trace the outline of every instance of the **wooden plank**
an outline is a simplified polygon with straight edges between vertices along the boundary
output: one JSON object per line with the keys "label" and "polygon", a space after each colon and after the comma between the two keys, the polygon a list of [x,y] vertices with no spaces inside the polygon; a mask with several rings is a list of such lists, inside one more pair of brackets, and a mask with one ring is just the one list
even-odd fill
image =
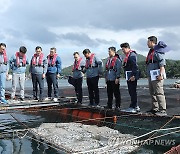
{"label": "wooden plank", "polygon": [[38,102],[36,103],[20,103],[16,104],[2,105],[0,107],[0,111],[5,110],[22,109],[32,108],[39,107],[44,107],[53,106],[57,106],[61,103],[59,102]]}

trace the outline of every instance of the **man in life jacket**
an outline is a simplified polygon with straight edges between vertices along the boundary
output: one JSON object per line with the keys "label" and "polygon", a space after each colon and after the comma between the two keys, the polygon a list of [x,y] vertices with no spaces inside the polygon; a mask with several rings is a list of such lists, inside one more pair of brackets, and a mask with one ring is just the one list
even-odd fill
{"label": "man in life jacket", "polygon": [[[32,57],[30,65],[29,71],[31,74],[33,86],[33,96],[34,100],[38,100],[40,102],[42,102],[44,98],[43,99],[44,89],[44,83],[45,75],[47,71],[47,60],[42,51],[42,48],[39,46],[38,45],[35,49],[35,53]],[[39,91],[40,89],[39,95],[39,99],[38,99],[37,95],[38,91],[38,84],[39,86]]]}
{"label": "man in life jacket", "polygon": [[85,70],[87,79],[87,83],[89,95],[89,99],[90,101],[89,106],[98,106],[99,104],[99,90],[98,86],[99,76],[102,76],[103,69],[103,65],[102,60],[97,58],[94,53],[90,53],[92,52],[88,49],[85,49],[83,52],[84,55],[86,59]]}
{"label": "man in life jacket", "polygon": [[85,66],[85,62],[80,56],[78,52],[74,52],[74,54],[73,55],[75,60],[73,66],[72,70],[73,74],[73,85],[74,85],[77,98],[78,102],[77,100],[77,104],[82,104],[82,87],[83,77],[83,73]]}
{"label": "man in life jacket", "polygon": [[[157,39],[155,36],[151,36],[148,38],[147,45],[150,49],[146,59],[147,72],[149,85],[149,91],[151,96],[152,102],[152,109],[146,112],[154,114],[161,116],[167,115],[166,110],[166,101],[164,93],[163,86],[165,75],[165,64],[166,66],[165,57],[165,52],[161,52],[167,49],[167,45],[164,44],[164,47],[160,48],[162,49],[162,51],[156,50],[156,47],[158,47],[157,43]],[[152,80],[150,71],[151,72],[154,70],[159,70],[159,75],[157,75],[155,80]]]}
{"label": "man in life jacket", "polygon": [[115,103],[116,101],[115,107],[116,105],[115,110],[119,111],[120,109],[121,100],[120,93],[120,88],[119,90],[120,82],[120,75],[122,63],[121,59],[117,56],[120,56],[116,54],[116,48],[114,47],[109,47],[109,57],[106,63],[105,78],[107,86],[107,90],[108,100],[106,109],[112,109],[113,93],[114,95],[116,100]]}
{"label": "man in life jacket", "polygon": [[8,72],[9,68],[7,55],[6,52],[6,44],[2,43],[0,43],[0,102],[4,104],[7,104],[8,102],[5,98],[5,87],[6,79],[8,76]]}
{"label": "man in life jacket", "polygon": [[29,63],[28,58],[27,60],[26,54],[27,50],[25,46],[22,46],[18,49],[20,50],[16,52],[15,55],[12,56],[9,62],[10,63],[10,67],[12,70],[12,90],[11,99],[15,99],[15,96],[17,84],[18,82],[20,86],[20,100],[23,101],[24,99],[24,94],[25,78],[26,68]]}
{"label": "man in life jacket", "polygon": [[129,43],[123,43],[119,46],[121,47],[123,52],[125,55],[124,61],[123,62],[123,66],[125,73],[126,78],[128,87],[128,91],[131,98],[131,103],[128,109],[122,111],[128,112],[135,113],[140,111],[140,109],[138,105],[137,98],[137,81],[139,78],[139,74],[137,62],[137,56],[136,52],[130,49],[130,47]]}
{"label": "man in life jacket", "polygon": [[[50,48],[50,53],[47,57],[47,61],[48,65],[47,70],[46,77],[48,88],[48,98],[45,99],[47,100],[51,100],[51,98],[53,101],[57,102],[58,100],[59,93],[58,86],[58,78],[60,77],[61,69],[61,60],[57,53],[56,52],[56,48],[52,47],[54,48]],[[52,85],[53,85],[54,91],[54,98],[52,99]]]}

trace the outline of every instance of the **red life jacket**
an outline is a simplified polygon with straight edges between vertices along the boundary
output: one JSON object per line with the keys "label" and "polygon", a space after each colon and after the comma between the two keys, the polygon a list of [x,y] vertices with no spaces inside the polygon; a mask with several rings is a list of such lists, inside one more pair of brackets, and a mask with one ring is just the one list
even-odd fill
{"label": "red life jacket", "polygon": [[153,62],[155,50],[154,49],[150,49],[150,50],[146,58],[146,63],[148,63],[148,61]]}
{"label": "red life jacket", "polygon": [[106,64],[106,70],[113,69],[114,69],[114,68],[116,61],[118,58],[117,56],[112,57],[114,58],[109,58]]}
{"label": "red life jacket", "polygon": [[129,57],[132,52],[135,52],[131,50],[130,49],[129,53],[127,53],[125,58],[124,59],[124,63],[127,63]]}
{"label": "red life jacket", "polygon": [[72,70],[72,71],[77,70],[79,69],[81,61],[82,61],[82,58],[80,58],[77,62],[75,59],[74,64]]}
{"label": "red life jacket", "polygon": [[52,57],[49,55],[48,56],[48,65],[54,66],[56,61],[56,59],[58,55],[56,54],[54,54],[53,57],[52,61],[50,58]]}
{"label": "red life jacket", "polygon": [[[37,65],[41,66],[43,64],[43,60],[44,54],[42,52],[40,55],[34,54],[33,58],[32,59],[32,65]],[[39,55],[39,60],[37,64],[37,58]]]}
{"label": "red life jacket", "polygon": [[[19,66],[20,64],[19,52],[16,52],[16,65]],[[22,60],[23,66],[27,65],[26,64],[26,57],[25,53]]]}
{"label": "red life jacket", "polygon": [[91,54],[89,61],[88,59],[86,59],[86,63],[85,68],[89,69],[87,68],[92,67],[93,59],[94,61],[95,54]]}
{"label": "red life jacket", "polygon": [[8,59],[7,56],[6,50],[3,51],[4,64],[7,64]]}

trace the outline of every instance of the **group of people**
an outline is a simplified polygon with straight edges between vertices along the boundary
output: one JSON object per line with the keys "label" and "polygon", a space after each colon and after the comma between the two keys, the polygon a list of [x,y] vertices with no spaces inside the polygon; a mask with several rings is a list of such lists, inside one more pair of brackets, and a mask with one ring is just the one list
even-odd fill
{"label": "group of people", "polygon": [[[8,60],[6,52],[6,44],[2,43],[0,43],[0,93],[1,103],[6,104],[9,102],[5,99],[5,86],[6,78],[8,77],[9,67],[12,71],[12,88],[11,99],[14,100],[16,99],[16,94],[15,96],[17,84],[19,83],[20,87],[20,98],[18,98],[22,101],[24,100],[24,96],[25,76],[26,70],[28,65],[30,65],[29,70],[29,72],[31,75],[33,87],[33,98],[34,100],[38,100],[40,102],[44,100],[44,79],[46,78],[47,83],[48,87],[48,96],[46,99],[52,100],[54,101],[58,101],[58,97],[59,92],[58,87],[58,83],[57,78],[61,77],[60,76],[61,70],[61,60],[57,53],[56,52],[56,48],[51,48],[48,56],[45,56],[40,46],[35,47],[35,52],[30,61],[30,63],[27,56],[26,55],[27,50],[25,46],[21,46],[17,52]],[[54,97],[52,97],[52,85],[54,89]],[[38,88],[39,90],[39,97],[38,94]]]}
{"label": "group of people", "polygon": [[[69,83],[73,85],[75,89],[77,97],[77,103],[80,104],[82,103],[82,86],[83,74],[86,74],[88,90],[89,94],[89,99],[90,101],[89,106],[99,106],[99,96],[98,81],[105,71],[104,75],[107,86],[107,93],[108,99],[106,109],[112,109],[113,103],[113,94],[115,97],[115,110],[120,111],[121,102],[120,85],[121,70],[123,67],[128,86],[128,90],[131,100],[131,102],[128,109],[122,111],[128,112],[135,113],[140,111],[140,107],[138,106],[137,93],[137,81],[140,76],[140,71],[137,64],[137,54],[135,50],[131,50],[129,43],[122,43],[120,46],[125,56],[124,60],[123,58],[117,54],[115,47],[109,47],[108,50],[109,56],[105,65],[105,70],[103,71],[103,64],[101,59],[100,59],[93,53],[88,49],[83,50],[83,54],[86,58],[85,62],[78,52],[74,52],[74,59],[75,59],[72,70],[73,76],[69,78]],[[147,45],[150,49],[147,56],[146,61],[149,89],[152,100],[152,106],[148,113],[159,115],[164,116],[162,115],[167,115],[166,110],[166,101],[163,88],[163,82],[165,78],[165,53],[169,51],[169,47],[165,43],[161,41],[157,42],[157,37],[153,36],[149,36],[147,40]]]}
{"label": "group of people", "polygon": [[[82,105],[82,100],[83,96],[82,87],[83,77],[86,73],[86,78],[88,88],[89,96],[89,106],[98,106],[100,101],[99,96],[99,90],[98,85],[99,77],[102,77],[104,73],[104,75],[107,86],[107,92],[108,100],[106,108],[108,109],[112,109],[113,103],[113,94],[115,97],[115,110],[120,111],[121,102],[120,85],[121,70],[124,69],[125,76],[127,81],[128,89],[129,94],[131,98],[131,102],[128,109],[123,111],[128,112],[135,113],[140,111],[140,107],[138,106],[137,93],[137,81],[139,78],[140,72],[138,68],[137,61],[137,54],[135,50],[131,50],[129,43],[122,43],[120,46],[125,56],[124,60],[123,58],[117,54],[115,47],[109,47],[108,50],[109,56],[105,65],[105,70],[103,70],[103,62],[93,53],[88,49],[84,49],[83,52],[85,59],[84,61],[78,52],[74,52],[73,56],[75,60],[72,68],[73,76],[68,78],[69,83],[73,85],[75,89],[77,97],[77,103]],[[48,87],[48,97],[45,99],[57,101],[59,92],[58,87],[58,83],[57,78],[60,77],[61,69],[61,60],[56,52],[56,48],[51,48],[48,56],[44,55],[41,47],[39,46],[35,47],[35,52],[31,59],[30,64],[26,56],[27,49],[23,46],[8,60],[6,53],[6,44],[0,42],[0,95],[2,103],[7,103],[7,100],[5,98],[5,80],[8,75],[9,67],[12,71],[12,99],[15,99],[16,86],[19,81],[20,87],[20,99],[24,101],[24,91],[25,73],[27,65],[31,64],[29,70],[32,78],[33,88],[33,97],[35,100],[42,101],[44,100],[44,79],[46,78],[47,83]],[[153,114],[160,115],[166,115],[166,102],[164,94],[163,86],[163,82],[165,78],[165,64],[166,66],[164,55],[169,49],[165,43],[161,41],[157,42],[157,38],[154,36],[150,36],[147,40],[147,44],[150,49],[146,59],[147,72],[149,84],[149,88],[150,94],[152,98],[152,108],[148,112]],[[52,97],[52,85],[54,89],[54,97]],[[38,95],[38,84],[39,86],[39,98]],[[155,76],[155,79],[152,78]]]}

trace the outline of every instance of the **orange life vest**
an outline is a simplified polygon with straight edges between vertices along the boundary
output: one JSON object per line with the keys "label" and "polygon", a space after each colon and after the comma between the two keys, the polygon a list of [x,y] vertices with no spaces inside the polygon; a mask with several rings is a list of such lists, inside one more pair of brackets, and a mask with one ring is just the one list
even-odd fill
{"label": "orange life vest", "polygon": [[39,56],[39,60],[37,64],[37,59],[38,55],[36,54],[35,53],[32,59],[32,65],[39,65],[39,66],[43,65],[43,60],[44,54],[42,52]]}
{"label": "orange life vest", "polygon": [[[16,52],[16,65],[19,66],[20,66],[20,59],[19,52]],[[26,56],[25,53],[22,59],[23,66],[27,65],[26,64]]]}
{"label": "orange life vest", "polygon": [[72,71],[77,70],[79,69],[81,61],[82,61],[82,58],[80,58],[77,62],[75,59],[74,64],[72,70]]}
{"label": "orange life vest", "polygon": [[88,69],[90,67],[92,67],[93,59],[94,61],[95,54],[91,54],[89,61],[88,59],[86,59],[86,63],[85,68]]}
{"label": "orange life vest", "polygon": [[106,70],[114,69],[115,64],[117,59],[118,59],[117,56],[112,57],[114,58],[109,58],[106,64]]}
{"label": "orange life vest", "polygon": [[52,56],[48,55],[48,65],[50,66],[54,66],[56,61],[56,59],[58,55],[56,54],[54,54],[53,57],[52,62],[51,59],[50,61],[51,57]]}
{"label": "orange life vest", "polygon": [[4,50],[2,55],[3,55],[4,60],[3,64],[7,65],[7,61],[8,61],[6,50]]}

